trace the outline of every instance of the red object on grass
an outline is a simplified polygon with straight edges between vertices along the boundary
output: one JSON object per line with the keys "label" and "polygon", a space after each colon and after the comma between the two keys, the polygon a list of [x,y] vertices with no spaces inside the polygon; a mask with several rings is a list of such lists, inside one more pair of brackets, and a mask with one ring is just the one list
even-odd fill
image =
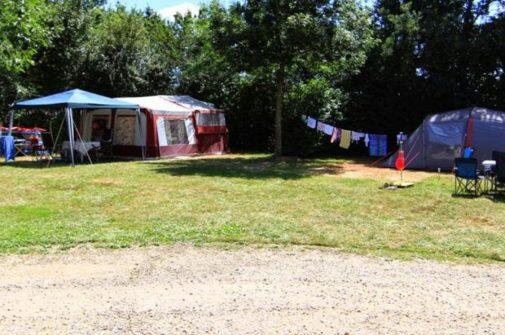
{"label": "red object on grass", "polygon": [[402,171],[405,169],[405,160],[404,151],[402,150],[401,149],[398,153],[398,154],[397,158],[395,162],[395,166],[397,170]]}

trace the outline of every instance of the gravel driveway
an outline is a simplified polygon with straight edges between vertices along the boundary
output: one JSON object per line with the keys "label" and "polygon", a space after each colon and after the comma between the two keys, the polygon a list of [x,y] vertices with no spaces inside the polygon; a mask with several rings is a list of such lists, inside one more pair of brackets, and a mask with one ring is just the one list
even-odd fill
{"label": "gravel driveway", "polygon": [[297,334],[505,334],[505,267],[501,265],[485,266],[450,265],[424,261],[404,262],[342,254],[332,250],[305,250],[301,248],[242,248],[230,251],[209,247],[199,248],[181,244],[170,247],[135,248],[117,251],[83,248],[42,256],[3,256],[0,261],[0,334]]}

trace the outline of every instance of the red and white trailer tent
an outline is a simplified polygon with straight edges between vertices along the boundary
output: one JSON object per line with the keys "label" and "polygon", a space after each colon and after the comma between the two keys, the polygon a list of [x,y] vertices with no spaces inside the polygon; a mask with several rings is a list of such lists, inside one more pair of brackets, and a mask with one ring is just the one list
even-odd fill
{"label": "red and white trailer tent", "polygon": [[188,96],[151,96],[147,97],[138,97],[116,98],[123,101],[140,105],[140,122],[138,122],[136,112],[124,109],[108,110],[94,110],[83,115],[81,126],[84,141],[94,141],[94,125],[98,122],[104,124],[111,134],[113,156],[126,157],[142,157],[142,148],[145,148],[145,156],[149,158],[155,158],[179,155],[208,154],[219,154],[227,152],[227,129],[223,111],[215,108],[212,104],[203,102]]}
{"label": "red and white trailer tent", "polygon": [[199,152],[206,153],[221,153],[227,150],[227,129],[224,112],[215,108],[213,104],[200,101],[189,96],[166,96],[167,99],[176,104],[192,111],[194,119],[195,130],[198,148]]}

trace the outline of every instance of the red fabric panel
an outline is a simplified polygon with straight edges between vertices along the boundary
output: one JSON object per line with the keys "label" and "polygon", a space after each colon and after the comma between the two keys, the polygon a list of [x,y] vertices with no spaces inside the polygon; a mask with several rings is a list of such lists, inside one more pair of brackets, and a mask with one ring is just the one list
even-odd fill
{"label": "red fabric panel", "polygon": [[225,126],[197,126],[196,128],[197,134],[223,134],[227,132],[227,127]]}
{"label": "red fabric panel", "polygon": [[153,114],[149,111],[144,109],[140,110],[145,113],[146,117],[146,155],[149,157],[155,157],[158,155],[150,155],[148,154],[149,152],[148,148],[154,149],[157,145],[157,141],[156,120]]}
{"label": "red fabric panel", "polygon": [[466,136],[465,143],[465,147],[473,147],[474,120],[473,116],[468,119],[467,126]]}
{"label": "red fabric panel", "polygon": [[200,134],[197,136],[198,142],[199,153],[223,153],[227,150],[227,145],[226,136],[221,134]]}
{"label": "red fabric panel", "polygon": [[162,157],[180,155],[188,155],[197,154],[198,152],[198,146],[196,145],[173,145],[169,146],[159,147],[160,156]]}

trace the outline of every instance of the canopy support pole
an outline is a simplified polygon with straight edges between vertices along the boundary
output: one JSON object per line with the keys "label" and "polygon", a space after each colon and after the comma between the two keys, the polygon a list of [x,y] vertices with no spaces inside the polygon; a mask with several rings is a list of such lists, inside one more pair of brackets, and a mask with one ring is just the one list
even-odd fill
{"label": "canopy support pole", "polygon": [[86,155],[89,161],[90,165],[93,165],[93,163],[86,146],[81,136],[77,126],[74,121],[74,125],[76,133],[82,145],[82,146],[86,152]]}
{"label": "canopy support pole", "polygon": [[51,163],[54,156],[57,144],[60,137],[61,131],[62,133],[63,126],[65,122],[65,118],[62,118],[62,122],[61,123],[56,137],[54,139],[52,128],[51,126],[51,136],[53,143],[53,148],[52,148],[50,156],[51,156],[51,160],[48,161],[47,166],[48,168]]}
{"label": "canopy support pole", "polygon": [[139,134],[141,141],[141,152],[142,160],[145,160],[145,147],[144,140],[145,140],[142,127],[141,113],[139,108],[136,109],[136,114],[139,130]]}
{"label": "canopy support pole", "polygon": [[9,113],[9,117],[8,134],[10,136],[12,136],[12,131],[14,120],[14,112],[12,109]]}
{"label": "canopy support pole", "polygon": [[74,126],[72,108],[67,107],[65,108],[65,112],[67,123],[68,135],[69,141],[69,145],[71,161],[71,166],[75,168],[74,151],[74,131],[73,124]]}

